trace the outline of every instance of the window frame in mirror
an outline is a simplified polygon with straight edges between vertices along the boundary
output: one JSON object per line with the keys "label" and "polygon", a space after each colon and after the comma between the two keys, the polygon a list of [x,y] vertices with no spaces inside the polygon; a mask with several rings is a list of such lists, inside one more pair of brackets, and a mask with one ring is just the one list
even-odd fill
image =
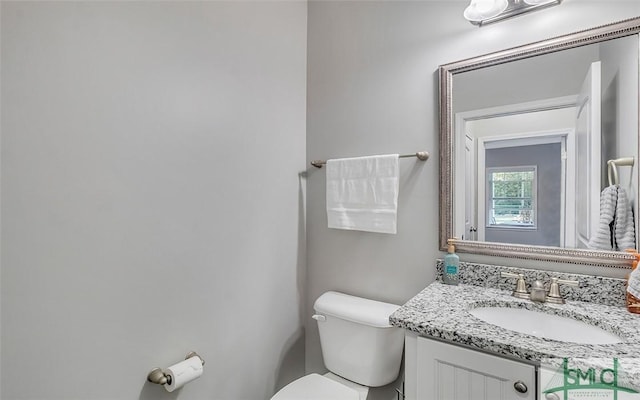
{"label": "window frame in mirror", "polygon": [[[454,195],[453,191],[454,175],[454,123],[452,89],[454,75],[465,72],[596,43],[640,33],[640,16],[622,21],[601,26],[476,57],[441,65],[439,71],[440,141],[440,171],[439,178],[440,200],[440,227],[439,243],[441,252],[447,250],[447,240],[454,236],[453,218],[454,214]],[[511,244],[453,239],[457,251],[461,252],[503,257],[593,265],[629,268],[635,257],[629,253],[623,252]],[[640,117],[638,124],[640,133]]]}

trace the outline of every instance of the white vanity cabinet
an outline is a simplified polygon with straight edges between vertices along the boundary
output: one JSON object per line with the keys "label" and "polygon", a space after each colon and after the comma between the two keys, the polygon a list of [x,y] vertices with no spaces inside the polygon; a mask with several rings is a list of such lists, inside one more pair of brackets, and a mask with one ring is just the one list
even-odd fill
{"label": "white vanity cabinet", "polygon": [[533,365],[426,338],[407,332],[405,352],[405,400],[536,400],[536,371]]}

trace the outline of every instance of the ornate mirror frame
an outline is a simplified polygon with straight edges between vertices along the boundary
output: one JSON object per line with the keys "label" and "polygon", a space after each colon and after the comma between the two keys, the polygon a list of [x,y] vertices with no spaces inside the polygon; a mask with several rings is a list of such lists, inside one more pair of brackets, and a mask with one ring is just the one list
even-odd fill
{"label": "ornate mirror frame", "polygon": [[[460,73],[577,47],[640,33],[640,17],[639,17],[541,41],[439,66],[440,90],[440,171],[439,177],[440,199],[440,233],[439,238],[440,250],[445,251],[447,247],[447,239],[453,237],[454,198],[453,193],[454,171],[454,119],[452,103],[452,90],[453,76]],[[630,254],[623,252],[525,245],[460,240],[454,239],[457,251],[462,252],[504,257],[594,265],[602,265],[623,268],[629,268],[634,257]]]}

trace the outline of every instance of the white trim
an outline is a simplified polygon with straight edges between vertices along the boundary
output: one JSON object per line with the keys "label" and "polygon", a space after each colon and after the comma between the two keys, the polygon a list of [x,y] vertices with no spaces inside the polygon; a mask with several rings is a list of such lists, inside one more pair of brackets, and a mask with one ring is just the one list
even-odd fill
{"label": "white trim", "polygon": [[458,122],[462,122],[478,120],[513,115],[568,108],[577,106],[578,96],[574,95],[553,98],[533,101],[486,108],[455,113],[456,127],[459,126]]}
{"label": "white trim", "polygon": [[485,238],[486,205],[485,207],[486,191],[486,184],[485,169],[486,163],[485,159],[486,153],[484,145],[484,138],[480,138],[474,142],[476,142],[477,150],[476,159],[477,161],[476,166],[477,170],[476,172],[478,181],[477,182],[477,197],[476,201],[477,207],[476,211],[477,223],[477,240],[482,242],[486,241]]}
{"label": "white trim", "polygon": [[[510,147],[517,147],[524,146],[545,144],[556,143],[562,143],[562,136],[552,137],[547,137],[546,135],[538,136],[532,136],[528,135],[520,138],[505,139],[501,139],[488,142],[485,143],[485,149],[494,149]],[[506,135],[501,137],[507,137]]]}

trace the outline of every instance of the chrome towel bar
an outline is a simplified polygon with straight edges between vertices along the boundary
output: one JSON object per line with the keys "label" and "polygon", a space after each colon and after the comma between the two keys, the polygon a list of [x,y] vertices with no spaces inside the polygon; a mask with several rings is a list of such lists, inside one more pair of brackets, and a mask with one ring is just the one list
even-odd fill
{"label": "chrome towel bar", "polygon": [[[399,158],[403,158],[416,157],[420,160],[422,161],[426,161],[429,157],[430,156],[429,152],[425,151],[421,151],[411,154],[409,154],[399,155]],[[315,160],[310,162],[310,164],[317,168],[322,168],[322,166],[326,164],[326,161],[322,160]]]}

